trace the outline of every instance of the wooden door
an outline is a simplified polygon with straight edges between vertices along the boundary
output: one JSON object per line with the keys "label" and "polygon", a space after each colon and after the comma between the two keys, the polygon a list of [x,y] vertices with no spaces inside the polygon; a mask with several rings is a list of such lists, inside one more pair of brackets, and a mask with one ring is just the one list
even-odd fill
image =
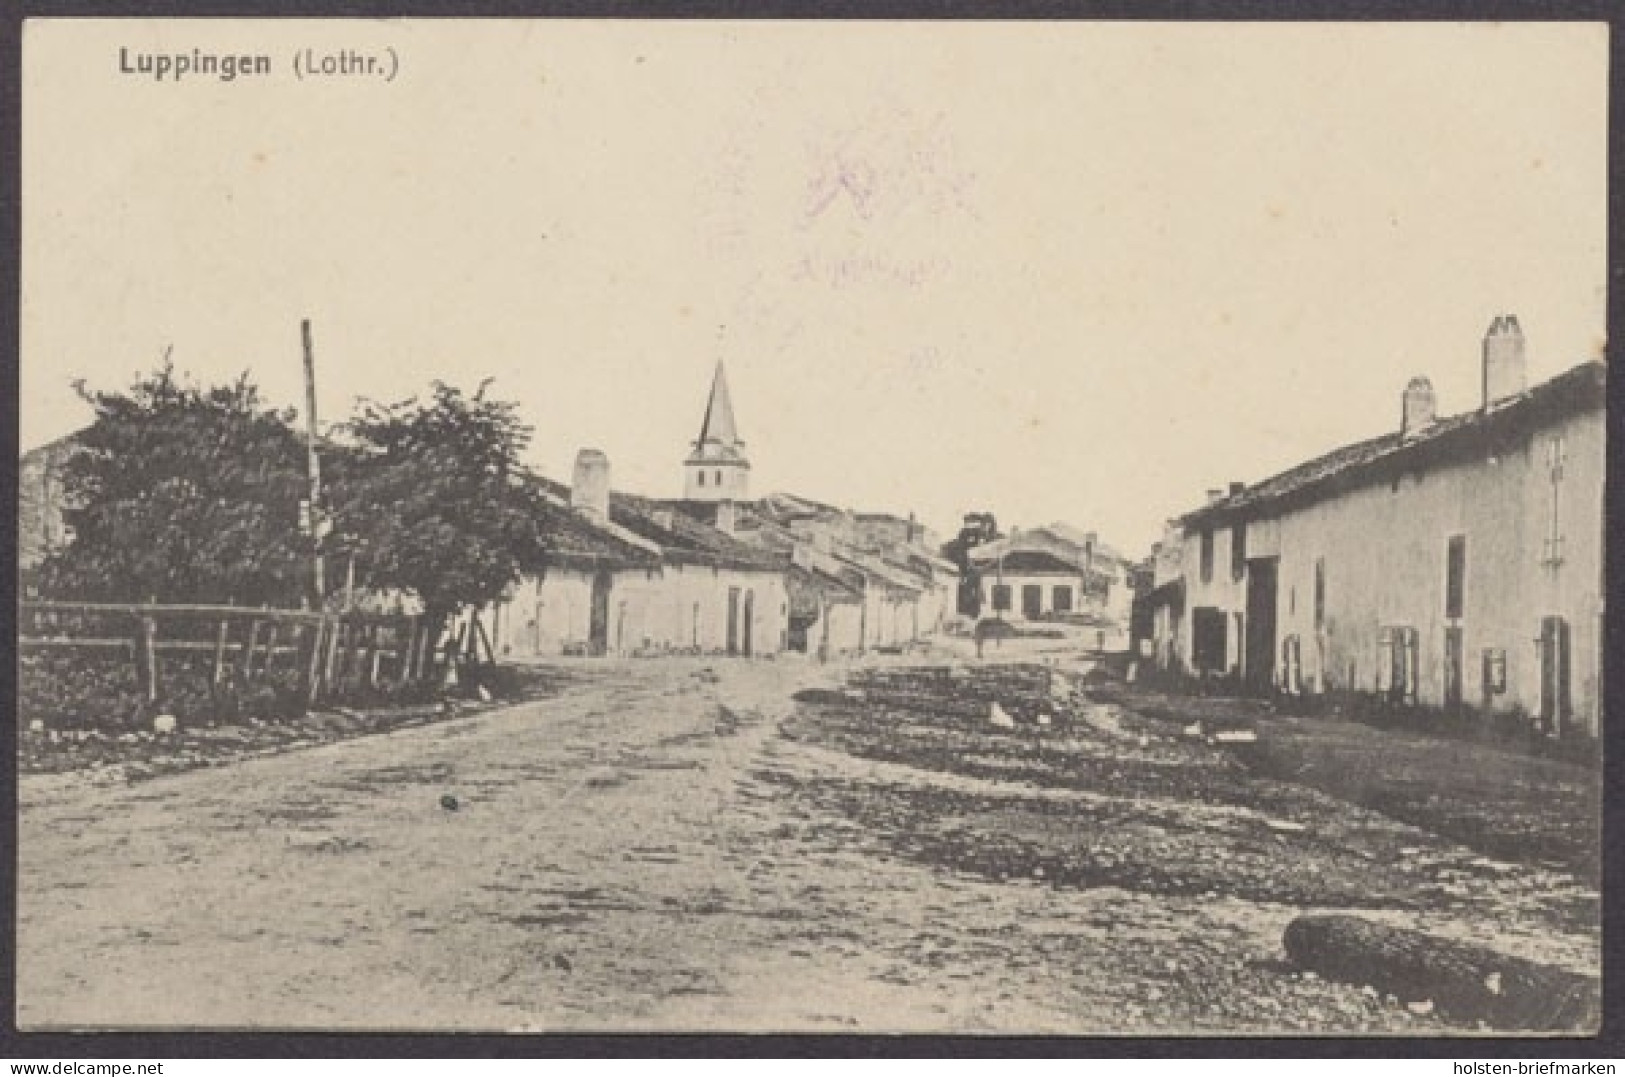
{"label": "wooden door", "polygon": [[1260,558],[1247,561],[1246,614],[1244,620],[1244,651],[1243,664],[1246,683],[1250,690],[1265,694],[1274,688],[1275,676],[1278,560],[1274,558]]}

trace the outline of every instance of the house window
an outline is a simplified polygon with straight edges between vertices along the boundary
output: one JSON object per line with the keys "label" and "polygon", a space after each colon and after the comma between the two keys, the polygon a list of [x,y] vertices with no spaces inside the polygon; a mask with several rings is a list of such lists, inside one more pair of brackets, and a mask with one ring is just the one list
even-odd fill
{"label": "house window", "polygon": [[1010,609],[1011,601],[1011,586],[1004,584],[994,584],[991,590],[991,600],[993,609],[997,612],[1005,612]]}
{"label": "house window", "polygon": [[1201,533],[1200,560],[1200,578],[1203,583],[1211,582],[1213,571],[1214,549],[1214,536],[1210,528]]}
{"label": "house window", "polygon": [[716,485],[720,487],[722,484],[722,473],[720,469],[715,471],[714,480]]}
{"label": "house window", "polygon": [[706,484],[706,473],[702,471],[698,473],[698,485],[703,488]]}
{"label": "house window", "polygon": [[1244,523],[1237,523],[1232,527],[1231,536],[1231,572],[1233,580],[1241,580],[1245,574],[1247,553],[1246,542],[1246,528]]}
{"label": "house window", "polygon": [[1415,629],[1407,626],[1389,626],[1381,629],[1379,635],[1379,652],[1377,666],[1377,688],[1380,695],[1393,704],[1414,704],[1417,698],[1418,662],[1418,638]]}
{"label": "house window", "polygon": [[1315,562],[1314,577],[1314,625],[1317,633],[1323,630],[1325,619],[1325,567],[1324,558],[1317,558]]}
{"label": "house window", "polygon": [[1459,535],[1450,537],[1447,543],[1447,553],[1445,599],[1445,616],[1450,619],[1458,619],[1463,618],[1466,547],[1465,536]]}
{"label": "house window", "polygon": [[1486,706],[1490,703],[1491,697],[1506,693],[1506,657],[1505,650],[1500,648],[1485,648],[1482,653],[1483,670],[1482,674],[1483,690]]}
{"label": "house window", "polygon": [[1282,689],[1291,694],[1300,694],[1302,690],[1301,657],[1301,649],[1298,635],[1289,635],[1282,642],[1282,662],[1280,674],[1280,681]]}
{"label": "house window", "polygon": [[1053,588],[1052,601],[1052,607],[1055,612],[1060,613],[1070,612],[1073,607],[1073,590],[1071,586],[1065,585],[1057,585]]}
{"label": "house window", "polygon": [[1566,446],[1564,436],[1560,434],[1551,437],[1547,443],[1546,461],[1551,489],[1549,501],[1549,515],[1547,533],[1543,541],[1542,563],[1553,567],[1562,564],[1564,540],[1561,529],[1560,504],[1560,494],[1564,476],[1564,466],[1566,462]]}

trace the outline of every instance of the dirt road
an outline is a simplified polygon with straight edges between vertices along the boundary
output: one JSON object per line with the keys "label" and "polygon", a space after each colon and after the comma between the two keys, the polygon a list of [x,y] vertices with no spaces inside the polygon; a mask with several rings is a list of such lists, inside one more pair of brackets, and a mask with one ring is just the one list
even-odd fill
{"label": "dirt road", "polygon": [[[919,826],[888,824],[840,802],[851,791],[931,786],[972,797],[1019,794],[1054,800],[1029,774],[968,776],[945,764],[919,768],[853,744],[790,696],[797,688],[832,682],[832,671],[791,661],[743,663],[667,660],[603,665],[557,698],[466,718],[117,787],[22,782],[18,975],[19,1023],[27,1028],[113,1026],[517,1030],[905,1031],[1067,1033],[1333,1031],[1440,1032],[1435,1020],[1346,985],[1325,984],[1282,965],[1279,937],[1298,905],[1215,889],[1167,894],[1122,885],[1058,886],[1039,872],[1004,878],[924,849]],[[1354,808],[1352,831],[1390,825]],[[1590,939],[1561,940],[1583,958]],[[887,811],[913,810],[890,793]]]}

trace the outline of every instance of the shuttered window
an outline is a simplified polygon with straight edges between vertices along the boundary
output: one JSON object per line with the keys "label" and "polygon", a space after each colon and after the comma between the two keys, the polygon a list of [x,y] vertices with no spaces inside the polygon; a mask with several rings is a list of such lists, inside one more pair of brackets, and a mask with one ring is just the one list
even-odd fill
{"label": "shuttered window", "polygon": [[1462,535],[1450,537],[1447,543],[1445,605],[1445,617],[1453,619],[1463,618],[1466,557],[1466,538]]}

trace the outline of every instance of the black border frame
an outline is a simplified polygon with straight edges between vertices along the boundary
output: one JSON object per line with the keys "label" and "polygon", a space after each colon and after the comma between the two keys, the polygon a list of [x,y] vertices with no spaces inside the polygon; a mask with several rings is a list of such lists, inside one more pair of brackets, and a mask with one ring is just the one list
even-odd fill
{"label": "black border frame", "polygon": [[[1618,1059],[1625,1056],[1625,923],[1619,900],[1625,885],[1625,732],[1614,721],[1625,683],[1617,656],[1625,656],[1625,629],[1613,610],[1606,615],[1603,726],[1603,962],[1604,1020],[1599,1035],[1590,1038],[1408,1037],[1129,1037],[645,1034],[396,1034],[313,1032],[18,1032],[15,1025],[17,840],[16,715],[0,722],[0,918],[7,932],[0,940],[0,1058],[73,1059],[346,1058],[1026,1058],[1083,1057],[1153,1059],[1242,1058]],[[1625,5],[1599,0],[1027,0],[760,0],[441,0],[21,0],[0,23],[0,176],[0,236],[4,241],[0,338],[4,340],[5,405],[0,408],[0,444],[17,445],[20,297],[22,26],[29,17],[481,18],[904,19],[1233,22],[1587,21],[1609,23],[1607,323],[1610,343],[1625,339],[1625,220],[1620,193],[1625,167]],[[1620,462],[1625,441],[1625,387],[1611,378],[1607,396],[1606,594],[1619,584],[1625,519]],[[11,467],[0,472],[0,491],[15,520],[17,474]],[[0,528],[0,563],[15,563],[17,531]],[[16,667],[12,660],[0,672],[0,698],[15,699]],[[8,602],[0,611],[15,658],[16,607]]]}

